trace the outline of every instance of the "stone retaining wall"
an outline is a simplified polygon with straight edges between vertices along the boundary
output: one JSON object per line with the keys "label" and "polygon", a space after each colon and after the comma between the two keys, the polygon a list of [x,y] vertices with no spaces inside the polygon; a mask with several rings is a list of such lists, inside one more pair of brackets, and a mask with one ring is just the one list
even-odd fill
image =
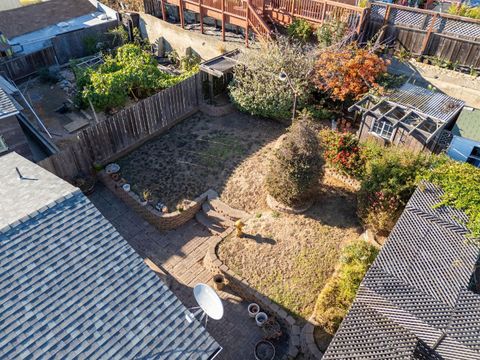
{"label": "stone retaining wall", "polygon": [[212,274],[222,274],[225,278],[232,289],[245,300],[257,303],[261,308],[265,309],[270,313],[275,314],[277,320],[289,329],[289,345],[288,354],[282,360],[294,358],[298,355],[300,346],[300,327],[294,318],[278,305],[273,302],[266,296],[258,292],[251,286],[247,280],[239,276],[219,259],[217,255],[217,248],[221,241],[231,234],[234,229],[233,227],[218,235],[211,237],[208,250],[204,260],[204,267],[212,272]]}
{"label": "stone retaining wall", "polygon": [[149,205],[142,205],[139,196],[131,191],[127,192],[121,187],[121,183],[115,181],[103,171],[97,175],[101,182],[117,196],[150,223],[160,230],[169,230],[177,228],[185,223],[195,217],[195,215],[201,208],[203,203],[207,200],[210,193],[210,190],[204,193],[188,204],[183,211],[176,211],[169,213],[161,213]]}

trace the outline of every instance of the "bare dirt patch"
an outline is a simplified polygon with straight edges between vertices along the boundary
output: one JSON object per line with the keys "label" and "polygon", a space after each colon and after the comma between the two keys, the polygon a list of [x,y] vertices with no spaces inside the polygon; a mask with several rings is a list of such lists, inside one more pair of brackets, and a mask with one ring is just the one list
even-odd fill
{"label": "bare dirt patch", "polygon": [[284,132],[284,127],[274,122],[257,119],[241,113],[236,113],[221,117],[210,117],[198,112],[171,129],[167,132],[148,142],[118,161],[121,166],[122,176],[132,185],[132,190],[139,194],[147,189],[151,191],[154,202],[159,201],[167,205],[170,210],[174,210],[183,199],[191,200],[210,188],[221,192],[229,178],[238,166],[248,158],[262,149],[265,145],[273,141]]}

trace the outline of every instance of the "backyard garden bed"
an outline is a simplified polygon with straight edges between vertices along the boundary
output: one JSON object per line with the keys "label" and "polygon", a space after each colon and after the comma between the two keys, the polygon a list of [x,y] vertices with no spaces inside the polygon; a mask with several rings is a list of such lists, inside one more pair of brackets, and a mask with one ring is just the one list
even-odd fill
{"label": "backyard garden bed", "polygon": [[230,115],[219,117],[210,117],[201,113],[197,113],[158,137],[146,143],[118,161],[121,167],[122,175],[131,186],[132,191],[140,195],[147,189],[151,194],[152,203],[163,202],[171,212],[179,208],[185,199],[192,200],[208,189],[213,189],[221,193],[232,173],[247,158],[257,153],[283,133],[284,127],[274,122],[253,118],[247,115],[236,112]]}

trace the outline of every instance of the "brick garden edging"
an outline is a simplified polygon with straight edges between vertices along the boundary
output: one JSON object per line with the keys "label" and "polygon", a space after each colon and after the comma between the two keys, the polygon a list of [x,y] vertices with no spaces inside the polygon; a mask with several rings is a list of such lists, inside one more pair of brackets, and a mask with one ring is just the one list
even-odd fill
{"label": "brick garden edging", "polygon": [[183,211],[176,211],[169,213],[163,213],[155,209],[151,205],[142,206],[140,197],[132,191],[124,191],[120,183],[113,180],[105,171],[101,171],[98,175],[98,177],[103,184],[117,196],[151,224],[160,230],[171,230],[179,227],[195,217],[195,215],[201,208],[203,203],[209,199],[213,194],[210,189],[192,201],[185,207]]}
{"label": "brick garden edging", "polygon": [[294,318],[278,305],[272,302],[269,298],[252,288],[247,280],[239,276],[218,258],[217,251],[218,244],[233,232],[234,228],[232,227],[218,235],[211,237],[207,253],[204,259],[204,267],[214,274],[222,274],[228,282],[229,286],[240,296],[244,299],[248,301],[257,303],[260,307],[275,315],[278,320],[289,329],[289,342],[288,353],[281,359],[284,360],[294,358],[298,355],[300,347],[300,327],[296,322]]}
{"label": "brick garden edging", "polygon": [[318,325],[312,316],[307,322],[302,329],[300,337],[301,343],[301,348],[304,355],[307,360],[321,359],[323,357],[323,353],[316,344],[314,336],[314,328]]}

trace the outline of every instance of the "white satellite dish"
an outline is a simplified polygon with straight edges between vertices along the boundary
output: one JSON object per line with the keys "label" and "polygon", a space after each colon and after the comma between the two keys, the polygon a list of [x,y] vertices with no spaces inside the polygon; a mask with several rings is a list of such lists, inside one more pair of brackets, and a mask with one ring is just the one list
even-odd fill
{"label": "white satellite dish", "polygon": [[[205,317],[205,328],[209,317],[215,320],[219,320],[223,317],[224,313],[224,309],[221,300],[215,291],[209,286],[205,284],[200,283],[195,286],[193,290],[194,295],[195,299],[199,306],[188,309],[186,314],[186,318],[189,323],[193,322],[194,318],[201,313],[200,322]],[[193,314],[191,310],[196,310]]]}

